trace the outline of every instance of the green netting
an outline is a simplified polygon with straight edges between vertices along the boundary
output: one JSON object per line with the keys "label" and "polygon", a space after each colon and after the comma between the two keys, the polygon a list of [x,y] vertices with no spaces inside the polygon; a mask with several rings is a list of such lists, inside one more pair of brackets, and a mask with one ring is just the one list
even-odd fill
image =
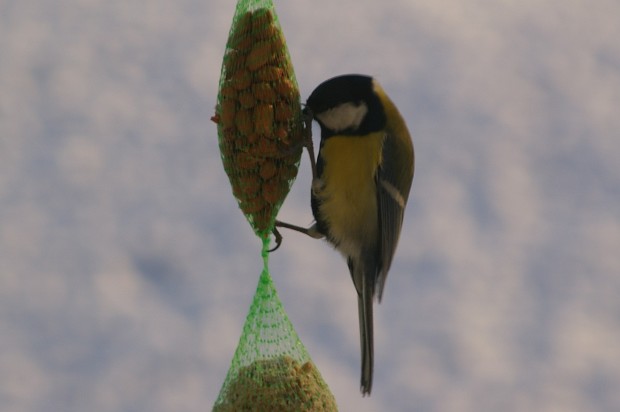
{"label": "green netting", "polygon": [[223,164],[238,203],[257,235],[263,237],[270,232],[277,213],[296,176],[302,151],[302,129],[300,95],[284,36],[271,0],[239,0],[237,5],[227,43],[221,73],[215,119],[218,124],[219,143]]}
{"label": "green netting", "polygon": [[237,5],[228,39],[221,72],[215,120],[218,125],[219,146],[224,167],[239,205],[255,232],[262,239],[263,270],[233,360],[213,409],[217,412],[240,411],[337,411],[333,396],[309,356],[282,307],[268,270],[268,252],[271,233],[277,213],[297,174],[304,139],[299,91],[283,34],[276,15],[272,0],[239,0]]}
{"label": "green netting", "polygon": [[277,294],[268,270],[268,254],[269,242],[265,239],[262,252],[264,267],[230,368],[213,410],[215,412],[250,411],[331,411],[337,411],[336,402],[328,387],[315,367],[286,314]]}

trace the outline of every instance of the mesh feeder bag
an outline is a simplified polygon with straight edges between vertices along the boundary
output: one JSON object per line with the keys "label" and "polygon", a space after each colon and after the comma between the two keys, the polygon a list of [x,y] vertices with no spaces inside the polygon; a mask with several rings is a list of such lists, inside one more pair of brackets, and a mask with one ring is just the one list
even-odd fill
{"label": "mesh feeder bag", "polygon": [[303,134],[300,95],[286,43],[271,0],[239,0],[236,9],[226,47],[221,73],[215,119],[218,125],[219,146],[224,167],[239,205],[257,235],[263,238],[270,234],[276,215],[296,176],[303,147]]}
{"label": "mesh feeder bag", "polygon": [[238,0],[224,55],[214,120],[218,126],[219,146],[224,167],[239,205],[254,231],[262,239],[263,270],[234,356],[222,387],[213,408],[214,412],[259,411],[297,412],[302,411],[338,411],[334,398],[309,356],[282,307],[268,270],[269,239],[277,213],[296,177],[304,141],[299,91],[284,38],[271,0]]}
{"label": "mesh feeder bag", "polygon": [[260,277],[257,289],[243,328],[243,332],[222,388],[213,408],[213,412],[263,411],[290,412],[330,412],[337,411],[337,405],[333,396],[296,333],[279,299],[268,270],[268,252],[269,242],[265,240],[263,246],[264,268]]}

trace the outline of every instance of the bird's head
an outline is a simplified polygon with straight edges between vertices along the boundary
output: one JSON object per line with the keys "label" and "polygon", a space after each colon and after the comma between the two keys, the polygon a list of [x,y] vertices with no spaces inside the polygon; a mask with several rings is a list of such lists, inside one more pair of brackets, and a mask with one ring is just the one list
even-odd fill
{"label": "bird's head", "polygon": [[375,80],[369,76],[353,74],[349,74],[332,78],[322,83],[312,92],[307,101],[304,111],[308,116],[312,116],[320,125],[323,139],[334,135],[363,135],[381,130],[385,127],[386,117],[381,101],[376,92],[377,85]]}

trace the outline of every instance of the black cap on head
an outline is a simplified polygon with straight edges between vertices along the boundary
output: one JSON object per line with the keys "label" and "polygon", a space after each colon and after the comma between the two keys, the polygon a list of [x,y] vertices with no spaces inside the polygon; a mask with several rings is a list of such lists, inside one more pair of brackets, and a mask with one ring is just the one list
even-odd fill
{"label": "black cap on head", "polygon": [[336,106],[340,104],[349,102],[356,103],[367,99],[372,92],[372,80],[371,76],[352,74],[348,74],[335,77],[325,81],[315,88],[307,100],[307,105],[315,113],[320,113]]}
{"label": "black cap on head", "polygon": [[[318,121],[317,116],[329,110],[348,103],[352,104],[356,106],[363,104],[367,107],[367,111],[362,122],[354,129],[338,131],[343,134],[352,133],[366,133],[379,130],[384,127],[386,119],[384,110],[380,101],[374,90],[373,78],[367,75],[353,74],[348,74],[335,77],[325,81],[315,88],[307,100],[305,112],[310,112]],[[322,131],[327,134],[335,134],[326,130]],[[324,130],[324,124],[320,124]]]}

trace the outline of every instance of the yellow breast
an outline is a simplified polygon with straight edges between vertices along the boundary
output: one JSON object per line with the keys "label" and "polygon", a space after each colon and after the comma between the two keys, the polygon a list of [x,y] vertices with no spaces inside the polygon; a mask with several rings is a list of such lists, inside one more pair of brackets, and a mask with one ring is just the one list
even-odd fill
{"label": "yellow breast", "polygon": [[364,137],[354,136],[332,136],[324,142],[320,154],[324,163],[321,177],[322,183],[320,190],[316,194],[320,201],[319,211],[323,219],[327,222],[330,232],[336,243],[340,243],[339,249],[346,255],[351,256],[353,251],[358,253],[363,246],[368,247],[377,241],[378,231],[378,217],[375,175],[381,162],[381,151],[383,140],[386,136],[381,131]]}

